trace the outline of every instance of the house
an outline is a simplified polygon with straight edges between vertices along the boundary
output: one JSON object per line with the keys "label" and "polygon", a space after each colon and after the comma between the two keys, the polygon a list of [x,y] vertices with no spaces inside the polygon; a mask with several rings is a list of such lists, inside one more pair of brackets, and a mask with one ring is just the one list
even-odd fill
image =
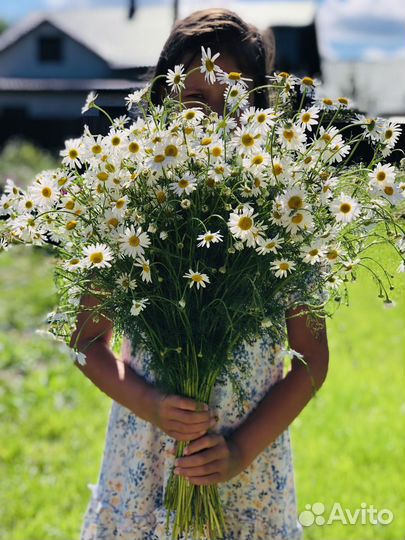
{"label": "house", "polygon": [[[83,127],[81,108],[89,91],[94,90],[100,93],[100,104],[111,112],[125,113],[124,98],[131,90],[144,86],[150,67],[155,65],[163,45],[170,32],[173,16],[170,6],[146,6],[137,9],[134,18],[128,19],[126,10],[120,7],[58,11],[32,14],[0,36],[0,144],[11,136],[22,135],[50,148],[58,148],[66,137],[80,135]],[[85,120],[91,124],[91,110]]]}

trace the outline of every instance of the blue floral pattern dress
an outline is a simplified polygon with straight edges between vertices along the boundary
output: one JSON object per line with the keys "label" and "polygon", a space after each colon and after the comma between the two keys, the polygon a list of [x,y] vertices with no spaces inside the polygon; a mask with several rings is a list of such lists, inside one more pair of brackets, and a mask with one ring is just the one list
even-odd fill
{"label": "blue floral pattern dress", "polygon": [[[113,401],[108,425],[105,448],[97,484],[88,484],[92,494],[84,519],[81,532],[81,540],[171,540],[171,534],[165,535],[166,511],[164,504],[164,489],[174,464],[174,452],[176,441],[158,428],[136,416],[128,409]],[[297,510],[290,433],[288,428],[271,444],[243,471],[229,481],[217,484],[228,529],[225,540],[302,540],[302,529],[297,519]],[[256,407],[272,386],[284,377],[284,362],[277,354],[278,346],[270,342],[269,338],[263,336],[252,345],[244,342],[234,351],[235,358],[243,359],[251,369],[251,375],[242,379],[247,398],[244,402],[244,415],[240,414],[231,382],[227,376],[218,381],[214,388],[209,405],[216,413],[219,418],[215,431],[225,436],[235,430]],[[149,353],[131,351],[129,341],[124,338],[122,357],[139,374],[152,383],[156,381],[148,367]]]}

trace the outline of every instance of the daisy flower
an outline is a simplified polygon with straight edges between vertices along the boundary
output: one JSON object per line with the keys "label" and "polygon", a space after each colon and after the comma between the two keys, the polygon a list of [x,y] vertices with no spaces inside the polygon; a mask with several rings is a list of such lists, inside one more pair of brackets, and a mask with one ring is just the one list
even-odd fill
{"label": "daisy flower", "polygon": [[275,237],[269,238],[262,238],[258,239],[258,246],[256,250],[260,255],[264,255],[271,252],[276,254],[284,241],[284,239],[279,237],[278,233]]}
{"label": "daisy flower", "polygon": [[81,158],[81,154],[82,144],[81,139],[70,139],[65,141],[65,149],[60,151],[60,156],[63,157],[62,164],[66,165],[73,168],[74,166],[80,167],[82,163]]}
{"label": "daisy flower", "polygon": [[188,123],[194,124],[198,124],[204,117],[204,113],[202,112],[200,108],[191,108],[191,107],[182,111],[180,115],[182,119]]}
{"label": "daisy flower", "polygon": [[330,206],[330,210],[334,215],[337,222],[347,223],[351,222],[358,217],[361,211],[361,206],[356,200],[342,192],[338,198],[333,201]]}
{"label": "daisy flower", "polygon": [[219,67],[215,64],[215,60],[220,56],[220,53],[216,53],[213,57],[209,46],[206,51],[202,45],[201,47],[201,53],[202,51],[200,72],[204,74],[206,82],[211,84],[215,83],[216,79],[216,72],[221,71]]}
{"label": "daisy flower", "polygon": [[132,225],[126,228],[124,234],[121,234],[118,239],[120,246],[121,253],[134,258],[144,253],[144,248],[149,247],[150,241],[148,234],[145,232],[143,232],[141,227],[136,228]]}
{"label": "daisy flower", "polygon": [[297,188],[293,188],[288,190],[284,193],[283,198],[285,202],[285,207],[291,210],[298,210],[306,207],[305,200],[306,194],[304,190]]}
{"label": "daisy flower", "polygon": [[303,77],[300,81],[300,90],[303,94],[305,91],[307,95],[311,95],[314,92],[315,88],[319,83],[317,80],[307,76]]}
{"label": "daisy flower", "polygon": [[282,223],[285,228],[289,232],[294,235],[304,230],[311,230],[313,226],[313,219],[309,211],[305,210],[299,210],[289,215],[284,215],[282,219]]}
{"label": "daisy flower", "polygon": [[137,286],[136,280],[132,279],[131,280],[130,274],[126,273],[121,273],[117,279],[116,279],[115,283],[124,290],[126,291],[135,289]]}
{"label": "daisy flower", "polygon": [[320,261],[324,257],[325,253],[325,247],[322,241],[316,240],[309,246],[304,247],[301,251],[301,256],[304,262],[308,263],[312,265]]}
{"label": "daisy flower", "polygon": [[132,306],[130,312],[133,316],[138,316],[140,312],[144,310],[150,299],[144,298],[143,299],[135,300],[132,301]]}
{"label": "daisy flower", "polygon": [[184,194],[184,193],[188,195],[192,192],[197,188],[197,184],[196,180],[194,176],[188,173],[186,173],[180,177],[177,181],[169,184],[170,189],[176,193],[176,195],[180,196]]}
{"label": "daisy flower", "polygon": [[374,170],[368,175],[370,179],[370,184],[376,186],[383,186],[388,183],[391,183],[395,181],[395,168],[391,165],[378,163]]}
{"label": "daisy flower", "polygon": [[148,282],[152,282],[150,266],[150,261],[145,259],[143,256],[140,256],[134,264],[136,266],[142,268],[142,270],[141,277],[143,281]]}
{"label": "daisy flower", "polygon": [[83,114],[89,110],[89,109],[94,107],[95,102],[98,97],[98,95],[96,92],[92,91],[88,94],[88,95],[84,104],[81,110],[82,115]]}
{"label": "daisy flower", "polygon": [[58,200],[59,192],[56,182],[52,179],[50,175],[45,175],[43,176],[38,176],[36,180],[31,187],[31,196],[34,202],[39,206],[43,208],[48,208],[54,204]]}
{"label": "daisy flower", "polygon": [[228,110],[235,109],[244,109],[248,105],[249,101],[249,97],[244,86],[238,82],[237,84],[233,85],[227,87],[224,92],[224,96]]}
{"label": "daisy flower", "polygon": [[399,139],[401,132],[400,125],[395,123],[388,120],[382,122],[380,129],[380,140],[383,144],[387,144],[390,147],[394,147]]}
{"label": "daisy flower", "polygon": [[256,130],[249,126],[242,126],[244,127],[239,127],[235,130],[234,135],[231,142],[232,146],[240,153],[249,153],[253,152],[258,151],[262,137],[260,133]]}
{"label": "daisy flower", "polygon": [[275,276],[280,278],[287,277],[288,273],[288,272],[292,272],[295,268],[295,263],[291,261],[289,261],[285,259],[280,259],[282,260],[277,260],[272,263],[271,266],[271,270],[275,271]]}
{"label": "daisy flower", "polygon": [[300,150],[305,142],[306,138],[303,128],[294,124],[290,124],[285,126],[278,126],[277,133],[280,144],[287,150]]}
{"label": "daisy flower", "polygon": [[314,106],[308,109],[302,109],[299,116],[299,122],[301,126],[304,130],[312,131],[312,126],[317,125],[318,121],[319,109]]}
{"label": "daisy flower", "polygon": [[232,86],[238,83],[245,87],[247,87],[247,82],[249,82],[253,80],[249,78],[242,77],[242,73],[236,72],[230,72],[228,73],[224,71],[220,71],[217,76],[217,80],[222,84],[226,84]]}
{"label": "daisy flower", "polygon": [[186,88],[184,83],[186,78],[186,74],[184,72],[184,64],[174,66],[174,70],[169,69],[167,73],[166,80],[167,85],[170,86],[172,91],[175,90],[179,92],[182,88]]}
{"label": "daisy flower", "polygon": [[76,257],[72,257],[63,263],[63,268],[69,271],[73,272],[81,269],[84,267],[83,262],[80,258]]}
{"label": "daisy flower", "polygon": [[254,245],[255,241],[255,237],[254,235],[258,232],[258,228],[255,226],[254,219],[258,214],[253,214],[254,211],[253,207],[246,205],[240,210],[231,213],[229,218],[228,225],[230,230],[234,237],[241,239],[243,241],[249,241],[249,243]]}
{"label": "daisy flower", "polygon": [[183,209],[189,209],[191,207],[191,203],[190,199],[185,198],[181,200],[180,205]]}
{"label": "daisy flower", "polygon": [[137,90],[125,97],[125,100],[128,111],[129,110],[131,109],[133,105],[138,103],[142,100],[149,90],[150,89],[150,85],[146,85],[145,87],[139,90]]}
{"label": "daisy flower", "polygon": [[205,288],[206,287],[206,283],[210,283],[208,276],[206,274],[198,273],[200,272],[195,272],[191,269],[188,270],[190,271],[182,276],[190,280],[189,287],[191,288],[194,284],[194,282],[199,290],[200,286]]}
{"label": "daisy flower", "polygon": [[107,267],[111,266],[110,261],[114,258],[110,248],[105,244],[97,243],[83,248],[83,253],[85,257],[82,262],[84,267],[91,267],[100,268]]}
{"label": "daisy flower", "polygon": [[213,233],[210,231],[205,232],[207,233],[202,234],[197,237],[197,241],[201,241],[200,242],[197,247],[205,247],[209,248],[210,247],[210,243],[217,243],[223,241],[223,236],[217,231]]}

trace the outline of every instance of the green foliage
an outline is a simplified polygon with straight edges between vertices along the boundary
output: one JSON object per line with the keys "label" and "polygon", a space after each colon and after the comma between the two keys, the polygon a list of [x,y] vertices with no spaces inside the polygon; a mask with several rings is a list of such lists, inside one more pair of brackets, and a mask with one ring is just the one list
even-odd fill
{"label": "green foliage", "polygon": [[[86,483],[96,483],[105,439],[107,419],[111,401],[77,370],[53,342],[33,334],[45,314],[53,308],[52,260],[35,249],[22,248],[1,254],[0,259],[0,426],[0,477],[8,481],[0,483],[0,538],[11,540],[52,540],[77,538],[90,494]],[[384,527],[356,525],[312,526],[305,531],[305,539],[400,539],[405,526],[402,509],[405,504],[403,455],[405,451],[404,406],[404,280],[402,275],[396,279],[398,287],[393,296],[398,303],[397,309],[385,310],[375,294],[375,284],[362,273],[357,283],[350,285],[351,299],[350,309],[343,306],[328,326],[331,355],[329,375],[320,393],[294,422],[292,432],[299,511],[304,510],[306,504],[322,501],[329,511],[334,501],[354,511],[364,501],[378,508],[390,508],[396,517],[392,524]],[[387,249],[378,253],[379,260],[392,261],[392,256]]]}
{"label": "green foliage", "polygon": [[16,139],[12,139],[7,142],[0,154],[0,192],[2,184],[4,185],[7,178],[11,178],[19,187],[25,187],[33,181],[35,174],[46,169],[52,169],[56,167],[57,162],[53,156],[46,151],[37,147],[31,143],[27,141]]}

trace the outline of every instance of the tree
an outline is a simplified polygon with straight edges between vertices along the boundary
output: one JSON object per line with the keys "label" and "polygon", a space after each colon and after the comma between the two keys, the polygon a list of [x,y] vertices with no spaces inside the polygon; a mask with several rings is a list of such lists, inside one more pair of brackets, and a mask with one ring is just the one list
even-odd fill
{"label": "tree", "polygon": [[9,26],[8,22],[3,19],[0,19],[0,34],[2,34]]}

